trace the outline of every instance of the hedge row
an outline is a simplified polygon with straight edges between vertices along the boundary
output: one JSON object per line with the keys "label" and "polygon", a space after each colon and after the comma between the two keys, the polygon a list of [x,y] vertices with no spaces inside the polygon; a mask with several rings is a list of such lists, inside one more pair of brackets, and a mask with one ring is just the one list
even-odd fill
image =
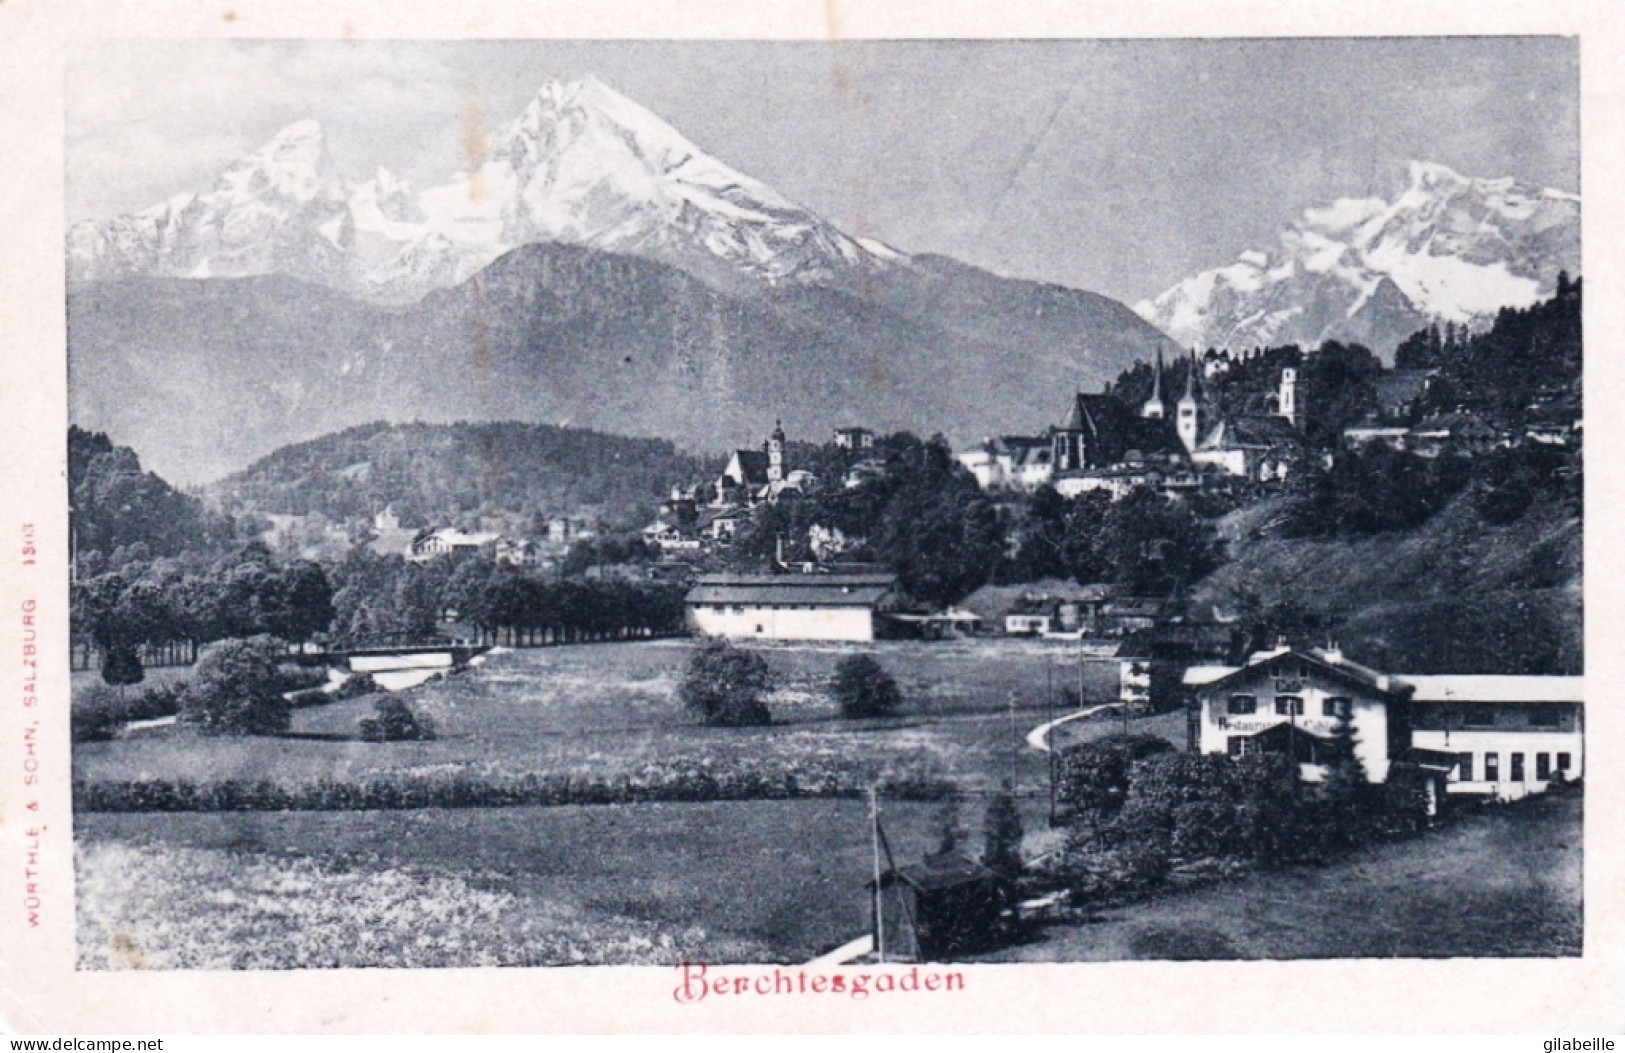
{"label": "hedge row", "polygon": [[[831,776],[804,782],[792,774],[775,775],[753,772],[716,776],[697,771],[682,769],[625,776],[527,775],[505,778],[462,776],[379,778],[354,783],[329,780],[290,786],[267,780],[226,780],[199,784],[185,779],[77,782],[73,784],[74,809],[79,812],[313,811],[693,802],[858,797],[868,793],[868,786]],[[922,776],[883,782],[877,791],[890,800],[943,800],[958,791],[950,781]]]}

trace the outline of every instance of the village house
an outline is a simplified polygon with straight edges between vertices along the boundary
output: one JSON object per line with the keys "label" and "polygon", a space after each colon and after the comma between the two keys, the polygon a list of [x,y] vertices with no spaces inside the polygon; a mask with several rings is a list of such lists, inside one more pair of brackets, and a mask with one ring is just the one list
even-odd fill
{"label": "village house", "polygon": [[1192,460],[1199,465],[1213,465],[1233,476],[1266,483],[1285,479],[1303,461],[1305,446],[1302,436],[1283,416],[1243,416],[1218,422],[1192,455]]}
{"label": "village house", "polygon": [[545,562],[540,546],[534,541],[527,539],[515,539],[503,537],[496,541],[494,550],[496,562],[512,566],[530,568],[542,566]]}
{"label": "village house", "polygon": [[1192,751],[1238,757],[1267,753],[1285,754],[1298,760],[1305,780],[1323,779],[1340,717],[1349,719],[1355,753],[1371,782],[1385,782],[1397,764],[1422,775],[1435,793],[1490,795],[1505,800],[1544,790],[1560,771],[1566,779],[1580,778],[1583,767],[1583,679],[1563,676],[1411,676],[1382,673],[1350,660],[1337,649],[1279,647],[1252,655],[1245,666],[1197,665],[1187,668],[1182,681],[1191,692],[1187,729]]}
{"label": "village house", "polygon": [[501,536],[492,532],[469,533],[453,528],[439,528],[427,532],[419,536],[413,541],[408,559],[417,562],[427,561],[443,555],[472,552],[493,552]]}
{"label": "village house", "polygon": [[1053,476],[1052,445],[1049,436],[991,436],[972,449],[956,455],[956,459],[969,470],[982,489],[994,491],[1008,489],[1030,492],[1049,482]]}
{"label": "village house", "polygon": [[875,435],[870,429],[859,426],[836,428],[834,435],[835,445],[839,448],[857,451],[869,450],[873,448]]}
{"label": "village house", "polygon": [[401,528],[399,519],[392,506],[387,506],[374,516],[373,537],[368,543],[368,549],[378,556],[396,555],[406,557],[412,554],[414,541],[424,532],[416,528]]}
{"label": "village house", "polygon": [[1408,425],[1390,423],[1374,418],[1367,418],[1345,428],[1343,432],[1343,442],[1346,449],[1355,450],[1379,443],[1398,452],[1405,452],[1411,429]]}
{"label": "village house", "polygon": [[777,574],[711,574],[699,576],[685,598],[687,626],[701,635],[764,640],[819,640],[865,642],[876,639],[879,616],[895,609],[898,602],[896,574],[830,574],[813,572]]}

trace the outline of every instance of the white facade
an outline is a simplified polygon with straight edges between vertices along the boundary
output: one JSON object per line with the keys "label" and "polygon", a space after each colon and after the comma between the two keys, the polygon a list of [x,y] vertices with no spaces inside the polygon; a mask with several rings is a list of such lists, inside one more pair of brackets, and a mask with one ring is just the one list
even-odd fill
{"label": "white facade", "polygon": [[1249,476],[1247,451],[1240,448],[1199,449],[1191,454],[1192,462],[1198,465],[1213,465],[1221,468],[1231,475],[1241,477]]}
{"label": "white facade", "polygon": [[1005,633],[1012,635],[1046,635],[1051,631],[1052,621],[1051,616],[1047,614],[1008,614],[1005,619]]}
{"label": "white facade", "polygon": [[1054,474],[1051,448],[1047,440],[1034,439],[1030,441],[989,439],[977,446],[954,456],[973,475],[982,489],[1017,489],[1031,492],[1052,481]]}
{"label": "white facade", "polygon": [[806,605],[741,603],[737,604],[692,604],[688,606],[687,621],[690,628],[702,635],[773,640],[807,640],[869,642],[874,639],[874,613],[871,607],[826,607]]}
{"label": "white facade", "polygon": [[1330,741],[1338,722],[1338,708],[1348,706],[1356,754],[1372,783],[1386,780],[1390,758],[1386,702],[1377,691],[1328,676],[1314,663],[1297,663],[1286,669],[1261,667],[1257,676],[1245,676],[1250,667],[1194,667],[1187,671],[1185,683],[1197,685],[1200,708],[1199,752],[1244,756],[1253,751],[1249,744],[1257,734],[1282,725]]}
{"label": "white facade", "polygon": [[685,620],[690,629],[702,635],[770,640],[870,641],[875,638],[876,613],[892,608],[896,578],[889,574],[843,575],[814,572],[795,574],[720,574],[700,576],[685,598]]}
{"label": "white facade", "polygon": [[1545,790],[1559,770],[1568,781],[1584,777],[1583,681],[1581,677],[1497,676],[1416,676],[1404,678],[1414,686],[1412,740],[1414,747],[1455,755],[1460,761],[1446,788],[1449,793],[1491,795],[1507,801]]}
{"label": "white facade", "polygon": [[1149,705],[1151,701],[1151,660],[1147,657],[1119,658],[1119,701],[1127,705]]}
{"label": "white facade", "polygon": [[[1437,676],[1388,676],[1343,659],[1337,652],[1314,649],[1301,654],[1281,649],[1256,655],[1248,667],[1196,666],[1185,670],[1184,682],[1195,694],[1199,711],[1194,746],[1202,752],[1242,756],[1254,752],[1253,737],[1285,724],[1323,740],[1333,736],[1340,707],[1348,706],[1357,754],[1373,782],[1385,781],[1392,760],[1408,757],[1443,773],[1455,761],[1444,788],[1450,793],[1488,795],[1509,800],[1544,791],[1560,771],[1567,781],[1584,775],[1583,681],[1582,677],[1473,675]],[[1391,707],[1403,707],[1409,742],[1389,742]]]}

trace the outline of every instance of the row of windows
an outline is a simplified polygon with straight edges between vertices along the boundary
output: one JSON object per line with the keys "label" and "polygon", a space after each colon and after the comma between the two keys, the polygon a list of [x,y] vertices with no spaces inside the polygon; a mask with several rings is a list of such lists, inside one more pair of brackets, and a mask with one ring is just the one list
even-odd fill
{"label": "row of windows", "polygon": [[[1526,710],[1528,725],[1540,727],[1556,727],[1562,723],[1563,710],[1562,706],[1546,705],[1534,705]],[[1494,726],[1498,721],[1499,711],[1497,707],[1488,705],[1475,705],[1465,707],[1462,717],[1464,727],[1483,727]],[[1516,723],[1517,713],[1507,713],[1511,723]]]}
{"label": "row of windows", "polygon": [[[803,605],[791,604],[772,604],[770,605],[756,605],[751,609],[756,610],[766,609],[775,611],[784,610],[815,610],[820,609],[817,605],[807,604]],[[746,607],[742,605],[711,604],[710,609],[718,613],[731,612],[735,614],[742,614],[746,613]]]}
{"label": "row of windows", "polygon": [[[1501,780],[1500,754],[1492,751],[1483,754],[1482,781],[1496,782]],[[1460,781],[1478,781],[1475,776],[1480,773],[1475,765],[1475,753],[1465,752],[1458,755],[1458,777]],[[1554,770],[1552,753],[1541,752],[1534,754],[1534,779],[1543,781],[1551,778]],[[1526,775],[1526,754],[1522,752],[1513,752],[1508,755],[1509,763],[1508,780],[1516,782],[1524,781]],[[1555,753],[1555,770],[1568,773],[1572,766],[1572,755],[1567,752]]]}
{"label": "row of windows", "polygon": [[[1274,713],[1281,716],[1304,716],[1304,702],[1300,696],[1280,695],[1274,699]],[[1338,696],[1323,699],[1321,705],[1321,715],[1325,717],[1339,717],[1352,715],[1352,699]],[[1257,713],[1257,700],[1255,695],[1237,694],[1229,697],[1226,710],[1229,715],[1248,715]]]}

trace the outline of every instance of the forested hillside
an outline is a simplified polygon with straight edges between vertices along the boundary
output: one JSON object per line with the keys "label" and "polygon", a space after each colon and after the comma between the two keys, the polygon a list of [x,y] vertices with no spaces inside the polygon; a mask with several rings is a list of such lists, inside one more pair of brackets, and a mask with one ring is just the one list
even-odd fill
{"label": "forested hillside", "polygon": [[283,448],[209,488],[209,497],[224,509],[244,513],[320,514],[338,522],[366,518],[390,504],[407,525],[431,525],[478,513],[572,515],[590,507],[609,522],[622,522],[659,503],[673,485],[701,480],[721,468],[720,460],[683,453],[667,440],[619,437],[586,430],[516,422],[437,424],[372,423]]}
{"label": "forested hillside", "polygon": [[1383,669],[1421,674],[1483,672],[1577,675],[1583,671],[1582,590],[1582,520],[1575,510],[1554,504],[1537,506],[1504,526],[1487,523],[1469,495],[1462,494],[1420,527],[1359,537],[1289,538],[1261,536],[1254,526],[1276,510],[1270,505],[1244,509],[1223,521],[1231,559],[1194,589],[1190,607],[1195,614],[1237,617],[1310,644],[1336,642],[1361,661]]}
{"label": "forested hillside", "polygon": [[155,473],[144,471],[137,453],[126,446],[115,446],[107,435],[70,427],[68,435],[68,482],[76,551],[82,562],[110,559],[117,565],[127,560],[177,556],[187,552],[212,552],[231,540],[232,522],[207,510],[199,499],[177,491]]}

